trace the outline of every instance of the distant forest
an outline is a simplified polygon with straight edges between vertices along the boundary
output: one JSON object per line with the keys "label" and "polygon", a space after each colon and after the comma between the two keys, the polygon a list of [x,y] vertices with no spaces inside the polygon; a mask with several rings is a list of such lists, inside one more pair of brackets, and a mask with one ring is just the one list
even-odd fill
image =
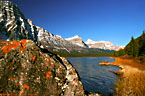
{"label": "distant forest", "polygon": [[78,54],[66,54],[58,53],[60,56],[65,57],[104,57],[113,56],[113,52],[108,53],[110,52],[106,53],[100,53],[94,54],[96,53],[92,54],[80,54],[82,53]]}
{"label": "distant forest", "polygon": [[132,37],[130,42],[129,42],[125,48],[118,51],[114,52],[114,55],[115,57],[127,55],[134,57],[145,57],[145,30],[144,30],[142,35],[135,39],[133,38],[135,37]]}

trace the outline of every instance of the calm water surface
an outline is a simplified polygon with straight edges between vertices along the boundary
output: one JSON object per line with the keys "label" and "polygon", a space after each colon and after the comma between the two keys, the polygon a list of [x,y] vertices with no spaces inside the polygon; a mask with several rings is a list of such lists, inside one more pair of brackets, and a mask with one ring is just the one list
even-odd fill
{"label": "calm water surface", "polygon": [[111,96],[111,94],[115,91],[114,86],[118,79],[116,75],[111,72],[108,71],[110,70],[114,71],[119,70],[119,67],[113,66],[100,66],[99,63],[101,61],[107,61],[112,62],[115,60],[108,57],[68,57],[67,59],[70,61],[75,68],[79,74],[85,90],[91,92],[96,93],[100,93],[104,95],[105,96]]}

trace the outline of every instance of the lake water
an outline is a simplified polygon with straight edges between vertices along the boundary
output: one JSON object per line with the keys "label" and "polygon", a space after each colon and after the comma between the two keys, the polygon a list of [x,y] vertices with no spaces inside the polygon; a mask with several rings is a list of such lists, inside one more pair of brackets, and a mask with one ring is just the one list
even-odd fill
{"label": "lake water", "polygon": [[120,69],[119,67],[113,66],[100,66],[99,63],[101,61],[107,61],[112,62],[115,60],[108,57],[68,57],[67,59],[70,61],[79,74],[80,77],[83,84],[85,90],[89,92],[95,93],[99,93],[105,96],[111,96],[111,94],[115,91],[114,86],[118,79],[118,77],[114,74],[111,72],[108,71],[110,70],[115,71]]}

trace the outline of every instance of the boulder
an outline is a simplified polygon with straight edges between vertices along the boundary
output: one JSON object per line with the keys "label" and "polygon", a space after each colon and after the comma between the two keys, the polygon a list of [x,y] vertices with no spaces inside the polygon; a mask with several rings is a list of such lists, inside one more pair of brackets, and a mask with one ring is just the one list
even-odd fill
{"label": "boulder", "polygon": [[1,40],[0,43],[0,94],[3,95],[25,95],[30,96],[28,95],[39,96],[84,96],[84,90],[82,84],[78,75],[76,71],[72,66],[64,57],[60,57],[57,55],[40,48],[31,40],[23,39],[24,40],[16,41],[7,41]]}

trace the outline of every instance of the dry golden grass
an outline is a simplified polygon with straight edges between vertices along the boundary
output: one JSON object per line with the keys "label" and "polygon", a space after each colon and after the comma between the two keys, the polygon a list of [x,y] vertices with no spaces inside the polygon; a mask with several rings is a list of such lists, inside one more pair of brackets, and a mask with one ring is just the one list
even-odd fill
{"label": "dry golden grass", "polygon": [[118,66],[122,69],[114,72],[115,73],[123,73],[123,75],[121,76],[119,81],[117,82],[116,87],[116,93],[115,91],[114,96],[145,96],[145,64],[141,63],[138,59],[130,59],[117,57],[114,62],[105,64],[102,65],[113,65]]}
{"label": "dry golden grass", "polygon": [[126,65],[137,68],[143,71],[145,71],[145,63],[140,63],[140,61],[136,59],[123,59],[119,57],[116,57],[115,60],[116,61],[112,63],[120,65]]}
{"label": "dry golden grass", "polygon": [[130,59],[126,59],[116,58],[116,61],[114,62],[113,63],[119,66],[121,66],[121,67],[124,72],[123,76],[120,79],[116,85],[116,91],[114,95],[115,96],[145,96],[145,65],[140,64],[136,61]]}
{"label": "dry golden grass", "polygon": [[145,72],[137,72],[139,73],[134,73],[127,76],[129,77],[122,77],[122,79],[120,79],[118,83],[116,85],[116,91],[115,96],[145,96]]}
{"label": "dry golden grass", "polygon": [[[112,73],[118,74],[122,74],[122,75],[116,85],[116,93],[115,91],[114,96],[145,96],[145,64],[141,63],[139,59],[127,58],[125,58],[115,57],[115,61],[111,63],[109,63],[101,62],[100,65],[113,65],[118,66],[122,69],[114,72]],[[114,58],[113,56],[112,58]]]}

